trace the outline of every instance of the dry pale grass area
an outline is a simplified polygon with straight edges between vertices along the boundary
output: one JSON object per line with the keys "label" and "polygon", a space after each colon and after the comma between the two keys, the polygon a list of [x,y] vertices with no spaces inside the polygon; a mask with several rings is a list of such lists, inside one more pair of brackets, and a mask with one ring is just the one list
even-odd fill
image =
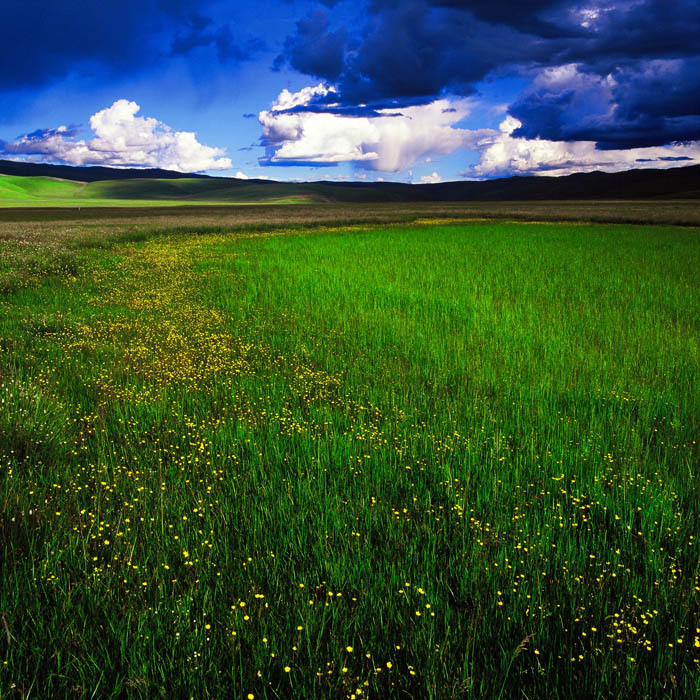
{"label": "dry pale grass area", "polygon": [[17,208],[0,210],[0,238],[13,233],[13,222],[32,228],[31,223],[43,224],[63,222],[82,227],[143,225],[151,227],[229,227],[325,224],[332,223],[379,223],[412,220],[425,217],[452,218],[458,219],[480,217],[497,219],[686,225],[691,226],[700,225],[700,201],[694,200],[634,201],[475,202],[389,203],[286,205],[190,206],[177,207],[142,207],[74,209],[62,208]]}

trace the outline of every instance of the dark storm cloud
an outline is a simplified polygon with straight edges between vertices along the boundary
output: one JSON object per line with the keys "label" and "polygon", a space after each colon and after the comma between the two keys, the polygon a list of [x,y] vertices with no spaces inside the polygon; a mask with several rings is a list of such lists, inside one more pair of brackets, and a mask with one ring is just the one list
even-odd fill
{"label": "dark storm cloud", "polygon": [[604,3],[599,3],[598,17],[590,22],[591,33],[586,39],[579,42],[572,42],[562,54],[560,58],[582,62],[598,72],[608,72],[622,65],[626,65],[638,60],[664,59],[699,56],[700,50],[700,4],[693,0],[641,0],[637,2],[620,2],[607,9]]}
{"label": "dark storm cloud", "polygon": [[642,63],[635,69],[620,70],[613,73],[618,82],[613,92],[619,117],[626,119],[633,119],[640,115],[651,117],[687,117],[700,115],[700,57],[669,61],[654,61]]}
{"label": "dark storm cloud", "polygon": [[473,93],[473,83],[512,58],[512,48],[517,32],[506,27],[495,28],[458,9],[432,7],[422,0],[372,3],[367,23],[360,34],[350,38],[344,32],[331,30],[327,12],[313,13],[299,23],[296,34],[288,38],[278,64],[285,62],[297,70],[337,83],[344,102],[353,103],[383,100],[394,98],[434,96],[445,88],[461,94]]}
{"label": "dark storm cloud", "polygon": [[279,56],[273,67],[279,68],[286,58],[294,68],[306,74],[321,75],[331,80],[336,80],[340,75],[344,67],[344,56],[348,39],[346,30],[341,28],[334,32],[329,29],[328,11],[323,8],[318,8],[298,22],[296,34],[286,39],[284,49],[284,56]]}
{"label": "dark storm cloud", "polygon": [[241,43],[234,38],[228,25],[219,26],[203,15],[208,3],[197,0],[124,0],[118,2],[96,2],[92,0],[74,0],[70,2],[7,0],[0,4],[0,44],[2,52],[2,69],[0,73],[0,90],[36,87],[73,74],[89,76],[115,75],[150,69],[155,61],[161,60],[172,52],[182,54],[198,46],[214,45],[222,60],[241,60],[260,47],[245,40]]}
{"label": "dark storm cloud", "polygon": [[[446,8],[469,12],[477,19],[490,23],[505,25],[543,37],[560,38],[566,35],[579,35],[583,34],[582,29],[566,28],[558,21],[558,16],[562,14],[561,9],[566,7],[567,3],[563,0],[523,0],[516,2],[509,0],[429,0],[428,4],[436,8]],[[373,0],[372,6],[377,9],[401,5],[398,0]]]}
{"label": "dark storm cloud", "polygon": [[341,104],[350,105],[361,103],[382,104],[391,99],[429,99],[448,92],[461,95],[473,94],[476,84],[485,77],[511,72],[535,78],[544,70],[575,64],[576,70],[570,81],[551,85],[534,84],[523,93],[509,111],[524,124],[516,135],[556,140],[581,139],[597,141],[602,148],[645,146],[700,138],[700,4],[695,0],[629,0],[618,2],[555,0],[527,0],[516,3],[506,0],[368,0],[366,22],[353,33],[333,26],[334,11],[321,8],[298,23],[297,32],[288,38],[276,65],[286,63],[299,71],[336,84]]}
{"label": "dark storm cloud", "polygon": [[604,79],[592,73],[577,72],[539,85],[536,80],[509,109],[510,113],[522,122],[522,127],[515,132],[516,136],[554,140],[589,140],[597,142],[599,148],[614,149],[650,146],[679,141],[700,140],[700,91],[697,87],[700,73],[700,58],[684,59],[642,61],[613,71]]}
{"label": "dark storm cloud", "polygon": [[181,55],[189,53],[193,49],[211,44],[215,38],[215,33],[212,29],[213,20],[210,18],[195,14],[188,18],[185,23],[186,27],[186,31],[178,34],[171,44],[171,52],[175,55]]}
{"label": "dark storm cloud", "polygon": [[193,15],[186,21],[187,29],[184,33],[178,33],[171,45],[171,55],[186,55],[196,48],[212,46],[216,48],[218,58],[222,63],[243,61],[265,49],[265,41],[258,37],[248,37],[243,40],[236,37],[228,24],[217,27],[211,18],[198,15]]}

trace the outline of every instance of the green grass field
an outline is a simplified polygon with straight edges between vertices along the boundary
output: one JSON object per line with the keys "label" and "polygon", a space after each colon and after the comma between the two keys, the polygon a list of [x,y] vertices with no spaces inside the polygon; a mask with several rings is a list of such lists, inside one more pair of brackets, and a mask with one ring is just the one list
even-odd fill
{"label": "green grass field", "polygon": [[5,222],[0,240],[0,694],[1,698],[495,698],[691,698],[700,696],[700,277],[700,229],[679,227],[482,221],[290,226],[285,210],[256,227],[189,223],[137,225],[132,221]]}
{"label": "green grass field", "polygon": [[459,189],[460,183],[443,183],[452,190],[441,193],[446,201],[421,201],[432,195],[424,184],[407,191],[404,183],[369,183],[365,186],[358,183],[306,182],[266,182],[255,180],[181,178],[177,179],[142,178],[80,182],[49,177],[0,175],[0,222],[14,219],[51,221],[73,218],[91,225],[96,218],[134,217],[152,222],[155,208],[171,210],[167,216],[190,217],[194,227],[214,210],[216,225],[221,226],[223,220],[247,218],[235,211],[253,205],[257,219],[267,218],[260,209],[267,206],[294,205],[305,213],[285,212],[284,220],[328,219],[338,221],[376,219],[397,221],[420,217],[516,219],[554,221],[578,221],[632,223],[652,223],[700,226],[700,200],[690,198],[694,190],[678,191],[679,198],[634,199],[635,190],[630,190],[629,199],[558,199],[556,186],[551,189],[552,201],[526,199],[518,202],[510,194],[507,201],[477,201],[475,196]]}
{"label": "green grass field", "polygon": [[34,207],[91,208],[115,207],[196,206],[263,204],[307,204],[311,202],[372,202],[384,198],[381,193],[369,188],[340,189],[326,183],[292,183],[262,182],[253,180],[181,178],[177,179],[145,178],[80,182],[43,176],[26,176],[0,175],[0,208]]}
{"label": "green grass field", "polygon": [[284,185],[261,187],[255,183],[223,184],[219,181],[187,178],[173,180],[163,179],[145,179],[100,181],[86,183],[47,177],[1,175],[0,180],[0,208],[35,207],[90,208],[204,205],[211,206],[225,204],[290,204],[307,203],[310,196],[296,196],[288,192]]}

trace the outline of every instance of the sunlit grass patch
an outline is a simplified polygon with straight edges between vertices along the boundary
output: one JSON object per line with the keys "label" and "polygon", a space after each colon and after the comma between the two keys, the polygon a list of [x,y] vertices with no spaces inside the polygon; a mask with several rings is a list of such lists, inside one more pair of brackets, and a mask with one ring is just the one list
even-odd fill
{"label": "sunlit grass patch", "polygon": [[660,696],[669,688],[692,698],[700,677],[697,445],[700,299],[697,232],[679,229],[478,223],[319,227],[307,232],[276,225],[267,230],[145,234],[121,230],[102,249],[84,231],[55,244],[74,253],[75,272],[40,276],[3,297],[0,415],[0,606],[11,642],[0,627],[0,683],[51,697],[99,693],[128,696],[355,698],[503,697]]}

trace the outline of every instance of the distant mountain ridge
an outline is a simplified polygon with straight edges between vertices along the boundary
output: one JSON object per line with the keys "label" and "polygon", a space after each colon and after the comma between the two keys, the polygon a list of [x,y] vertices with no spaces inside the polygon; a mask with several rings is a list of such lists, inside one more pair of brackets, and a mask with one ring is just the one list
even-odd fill
{"label": "distant mountain ridge", "polygon": [[98,166],[74,166],[20,162],[0,159],[0,174],[20,176],[51,177],[83,182],[140,178],[176,179],[183,178],[196,178],[209,179],[211,176],[200,174],[185,174],[180,172],[156,168],[148,169],[126,168],[117,168]]}
{"label": "distant mountain ridge", "polygon": [[337,182],[321,181],[298,183],[265,180],[226,178],[156,169],[127,169],[37,164],[0,160],[0,174],[8,175],[58,178],[77,182],[100,183],[101,196],[130,200],[197,201],[262,201],[285,197],[299,197],[313,201],[363,202],[398,201],[531,201],[564,200],[700,199],[700,165],[663,169],[636,169],[615,173],[593,172],[557,177],[535,176],[516,176],[483,181],[457,181],[432,184],[414,184],[383,182]]}

